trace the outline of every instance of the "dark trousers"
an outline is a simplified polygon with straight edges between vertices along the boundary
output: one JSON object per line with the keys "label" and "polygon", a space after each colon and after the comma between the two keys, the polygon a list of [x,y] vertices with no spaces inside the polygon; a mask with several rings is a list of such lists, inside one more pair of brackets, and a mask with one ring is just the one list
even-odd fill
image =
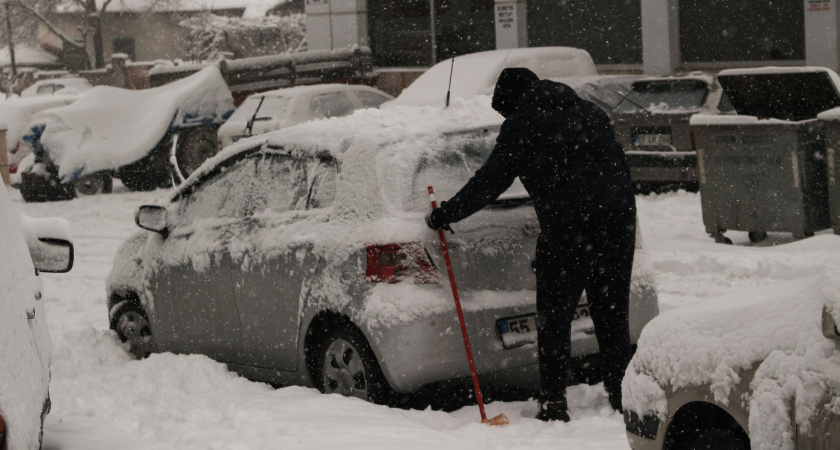
{"label": "dark trousers", "polygon": [[541,387],[540,401],[565,401],[566,377],[570,368],[571,324],[583,291],[585,290],[599,346],[604,384],[613,405],[621,405],[621,383],[631,355],[628,317],[630,286],[635,244],[636,213],[632,211],[616,210],[592,214],[558,228],[543,231],[538,240],[535,265],[537,277],[537,309],[539,317],[538,344]]}

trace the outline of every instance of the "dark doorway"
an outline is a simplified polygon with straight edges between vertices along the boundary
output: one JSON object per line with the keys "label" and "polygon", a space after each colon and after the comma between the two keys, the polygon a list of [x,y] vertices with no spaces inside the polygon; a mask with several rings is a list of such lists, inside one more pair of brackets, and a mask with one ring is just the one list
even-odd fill
{"label": "dark doorway", "polygon": [[112,54],[117,53],[122,53],[128,55],[129,59],[133,61],[137,61],[136,56],[135,39],[132,37],[118,37],[113,40]]}

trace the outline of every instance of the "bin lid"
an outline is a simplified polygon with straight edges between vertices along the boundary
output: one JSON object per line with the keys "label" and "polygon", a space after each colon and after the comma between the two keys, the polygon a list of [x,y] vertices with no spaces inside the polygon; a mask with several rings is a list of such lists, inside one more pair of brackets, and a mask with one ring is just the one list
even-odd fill
{"label": "bin lid", "polygon": [[770,118],[793,121],[799,121],[817,118],[818,113],[840,106],[840,77],[830,69],[818,67],[766,67],[753,69],[734,69],[721,71],[717,78],[738,114],[757,117],[761,119]]}

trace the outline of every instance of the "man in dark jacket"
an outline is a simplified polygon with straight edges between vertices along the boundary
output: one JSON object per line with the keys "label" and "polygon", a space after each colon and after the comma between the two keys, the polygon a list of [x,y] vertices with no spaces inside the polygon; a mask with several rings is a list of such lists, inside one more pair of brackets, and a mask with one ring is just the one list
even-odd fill
{"label": "man in dark jacket", "polygon": [[534,73],[525,68],[508,68],[500,74],[491,104],[505,119],[494,149],[483,165],[459,192],[426,217],[427,224],[434,229],[446,228],[483,208],[508,189],[517,175],[532,199],[541,227],[534,265],[537,277],[538,347],[541,386],[537,419],[569,421],[566,397],[566,375],[570,367],[571,325],[576,308],[585,289],[599,345],[604,382],[612,408],[621,411],[621,383],[631,355],[628,317],[630,285],[635,245],[636,208],[629,170],[621,146],[616,141],[607,115],[597,106],[580,98],[571,88],[561,83],[538,79]]}

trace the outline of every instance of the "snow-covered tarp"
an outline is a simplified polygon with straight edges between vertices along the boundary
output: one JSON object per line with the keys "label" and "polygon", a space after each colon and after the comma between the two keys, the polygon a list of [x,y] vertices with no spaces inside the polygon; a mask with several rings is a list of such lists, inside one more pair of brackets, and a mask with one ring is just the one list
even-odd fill
{"label": "snow-covered tarp", "polygon": [[[791,416],[795,417],[801,432],[808,432],[813,415],[824,408],[840,414],[840,403],[829,394],[840,391],[840,351],[835,342],[822,336],[821,316],[824,305],[837,321],[840,317],[840,257],[834,256],[826,261],[823,271],[814,275],[726,294],[702,303],[663,314],[649,323],[641,335],[636,353],[624,379],[624,407],[640,414],[653,413],[663,417],[667,412],[666,393],[690,386],[709,385],[716,402],[727,404],[730,395],[746,370],[757,369],[745,399],[749,407],[749,425],[752,448],[792,449],[795,430],[791,429]],[[806,250],[810,248],[838,248],[840,236],[826,235],[788,245]]]}
{"label": "snow-covered tarp", "polygon": [[169,130],[187,128],[199,125],[213,125],[223,123],[234,111],[232,96],[218,68],[210,66],[188,77],[160,87],[144,90],[130,90],[104,86],[98,86],[88,91],[74,104],[41,112],[33,117],[30,128],[36,134],[40,132],[40,143],[50,159],[58,167],[60,180],[65,183],[102,170],[116,169],[139,160],[151,153]]}
{"label": "snow-covered tarp", "polygon": [[389,108],[395,106],[419,106],[430,105],[444,107],[451,77],[451,98],[470,98],[476,95],[492,95],[497,80],[503,69],[511,67],[525,67],[536,73],[540,79],[582,77],[599,75],[590,54],[584,50],[568,47],[535,47],[525,48],[487,51],[458,56],[454,60],[448,59],[437,64],[422,75],[409,86],[394,100],[383,104],[381,108]]}
{"label": "snow-covered tarp", "polygon": [[48,109],[56,107],[69,105],[78,99],[79,95],[66,95],[60,94],[56,95],[14,98],[7,101],[0,103],[0,122],[7,125],[6,144],[8,150],[12,150],[22,138],[27,126],[35,113]]}

